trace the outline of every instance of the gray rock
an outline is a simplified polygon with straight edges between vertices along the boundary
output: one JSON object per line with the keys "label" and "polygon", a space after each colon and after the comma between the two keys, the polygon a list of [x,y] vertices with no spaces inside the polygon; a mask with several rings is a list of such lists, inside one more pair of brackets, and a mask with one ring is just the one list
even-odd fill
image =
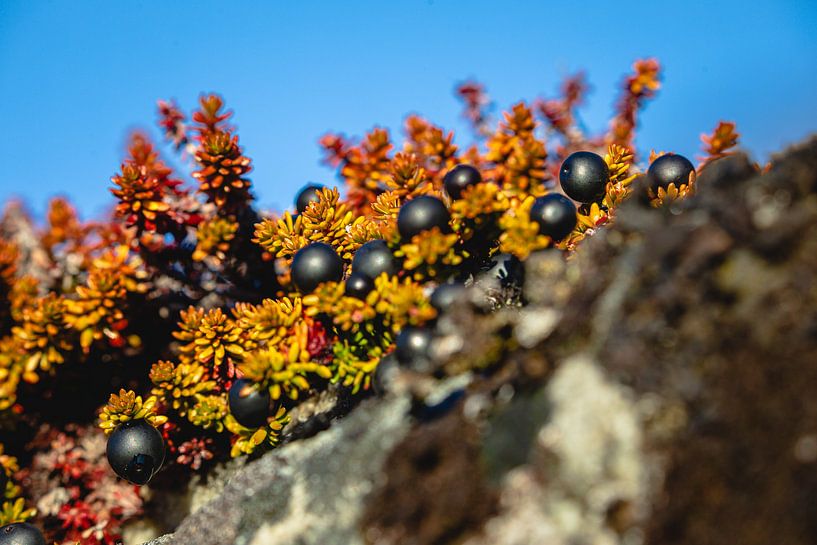
{"label": "gray rock", "polygon": [[390,397],[364,403],[346,418],[315,437],[291,443],[245,466],[230,479],[218,497],[191,514],[173,534],[151,541],[150,545],[194,544],[201,545],[249,544],[258,545],[269,543],[343,545],[362,543],[358,530],[358,521],[364,498],[376,483],[384,460],[391,447],[404,436],[410,426],[406,414],[410,405],[405,397]]}
{"label": "gray rock", "polygon": [[[580,355],[566,361],[559,367],[543,392],[542,401],[528,400],[521,403],[521,409],[538,414],[540,424],[529,429],[527,447],[519,450],[528,451],[523,463],[510,469],[503,475],[500,487],[500,514],[486,522],[483,534],[465,541],[466,545],[519,545],[541,543],[557,545],[600,545],[617,543],[617,536],[607,523],[607,514],[612,507],[625,503],[643,512],[647,506],[639,503],[649,497],[645,455],[642,449],[641,421],[634,398],[626,388],[610,380],[595,361]],[[497,445],[494,439],[486,439],[487,456],[496,458],[498,454],[506,461],[520,454],[501,450],[508,444],[519,445],[520,432],[526,427],[517,424],[509,433],[517,437],[517,441],[505,439]],[[493,423],[502,432],[521,417],[513,409],[499,412],[511,413],[513,418]]]}

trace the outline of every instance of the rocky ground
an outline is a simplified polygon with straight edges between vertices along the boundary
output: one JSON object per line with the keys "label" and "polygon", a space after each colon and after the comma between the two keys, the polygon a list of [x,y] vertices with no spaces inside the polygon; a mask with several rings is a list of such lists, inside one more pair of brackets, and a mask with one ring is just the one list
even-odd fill
{"label": "rocky ground", "polygon": [[[698,196],[667,209],[653,209],[635,197],[621,207],[615,226],[600,231],[566,264],[558,253],[537,253],[526,264],[523,308],[507,290],[482,284],[470,290],[474,302],[488,299],[505,308],[490,314],[465,299],[438,323],[437,364],[448,378],[383,365],[377,394],[350,411],[331,409],[337,418],[304,415],[293,428],[297,439],[198,488],[192,510],[174,532],[150,543],[211,545],[312,544],[520,545],[531,544],[807,544],[817,540],[817,138],[776,157],[771,171],[762,175],[740,154],[714,163],[700,174]],[[334,406],[332,400],[320,400],[315,411]]]}

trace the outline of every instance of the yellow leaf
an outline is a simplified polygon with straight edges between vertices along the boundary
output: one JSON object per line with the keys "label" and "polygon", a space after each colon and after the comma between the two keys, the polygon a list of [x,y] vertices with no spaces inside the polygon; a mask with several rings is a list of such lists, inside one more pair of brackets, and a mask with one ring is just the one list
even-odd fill
{"label": "yellow leaf", "polygon": [[260,445],[265,439],[267,435],[267,432],[265,428],[259,428],[252,436],[250,439],[251,443],[255,446]]}

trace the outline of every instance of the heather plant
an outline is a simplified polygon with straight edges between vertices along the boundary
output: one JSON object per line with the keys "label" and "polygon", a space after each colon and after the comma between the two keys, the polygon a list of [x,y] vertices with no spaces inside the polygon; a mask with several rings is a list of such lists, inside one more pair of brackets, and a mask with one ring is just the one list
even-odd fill
{"label": "heather plant", "polygon": [[[354,403],[372,392],[380,363],[396,349],[404,366],[422,358],[410,339],[428,339],[441,305],[430,297],[435,286],[467,283],[491,273],[498,259],[525,260],[533,251],[556,250],[569,259],[584,240],[615,220],[617,206],[637,193],[658,208],[694,194],[697,172],[733,149],[738,139],[734,124],[722,122],[704,140],[704,153],[697,167],[681,156],[652,152],[647,165],[639,166],[634,145],[639,112],[660,88],[660,66],[655,59],[637,61],[623,85],[609,128],[602,134],[586,134],[576,119],[588,89],[584,74],[567,77],[559,97],[515,104],[496,121],[483,85],[467,81],[456,88],[474,133],[468,149],[455,145],[454,134],[416,115],[406,117],[402,143],[379,127],[357,140],[331,133],[320,138],[326,164],[337,171],[340,187],[306,187],[293,209],[270,215],[255,208],[250,176],[253,169],[220,96],[204,95],[190,118],[173,102],[159,101],[159,125],[183,164],[191,166],[192,186],[171,169],[145,134],[135,133],[110,189],[116,205],[110,218],[84,222],[66,199],[54,199],[35,234],[6,227],[0,243],[0,485],[0,525],[34,520],[50,540],[61,543],[114,544],[125,524],[141,514],[146,496],[137,486],[155,476],[158,489],[233,457],[256,456],[286,440],[294,425],[289,414],[310,397],[328,389]],[[112,472],[104,458],[122,460],[113,438],[134,432],[146,446]],[[500,339],[477,365],[490,373],[492,357],[505,348]],[[11,207],[2,223],[20,222],[20,209]],[[443,367],[432,374],[463,372],[462,367]]]}

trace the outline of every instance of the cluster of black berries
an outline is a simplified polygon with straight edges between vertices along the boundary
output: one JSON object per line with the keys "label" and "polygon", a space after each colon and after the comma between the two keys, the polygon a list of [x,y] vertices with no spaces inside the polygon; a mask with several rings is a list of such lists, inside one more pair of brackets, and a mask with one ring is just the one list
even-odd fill
{"label": "cluster of black berries", "polygon": [[[577,210],[573,201],[583,204],[599,202],[604,198],[609,177],[608,166],[602,157],[592,152],[580,151],[572,154],[563,162],[559,175],[562,190],[566,195],[551,193],[536,199],[530,211],[530,218],[538,224],[540,233],[558,241],[570,234],[577,225]],[[108,440],[107,455],[111,466],[120,477],[139,485],[147,483],[163,464],[164,444],[160,433],[145,420],[125,422],[117,427]],[[314,241],[294,254],[290,271],[293,284],[303,295],[312,292],[323,282],[342,282],[344,274],[343,260],[330,245]],[[361,246],[354,255],[351,271],[345,282],[345,294],[363,300],[374,287],[374,279],[383,273],[394,275],[399,272],[399,264],[384,240],[372,240]],[[398,213],[397,227],[402,240],[408,240],[420,233],[436,228],[450,233],[450,214],[444,202],[436,197],[424,195],[414,198],[403,205]],[[259,388],[251,381],[240,379],[235,381],[229,393],[229,409],[234,418],[245,427],[253,428],[263,425],[271,412],[272,404],[269,392]],[[433,338],[433,328],[409,326],[403,329],[395,339],[395,357],[400,364],[418,369],[425,368]],[[656,159],[649,168],[647,176],[652,189],[686,183],[694,169],[690,161],[679,155],[668,154]],[[452,200],[461,199],[464,189],[482,182],[481,174],[475,167],[463,164],[453,168],[444,176],[444,190]],[[464,295],[465,284],[453,282],[440,284],[429,297],[431,303],[441,314]],[[31,536],[40,534],[31,525],[19,524],[5,527],[8,531],[0,536],[0,545],[25,545],[42,542],[29,537],[4,542],[6,535]],[[299,192],[295,202],[298,213],[303,213],[310,202],[319,200],[320,185],[309,185]],[[517,260],[511,256],[502,254],[491,259],[489,274],[507,276]]]}
{"label": "cluster of black berries", "polygon": [[[343,277],[343,261],[330,245],[320,242],[315,242],[299,250],[294,256],[290,272],[293,284],[301,293],[308,294],[324,282],[340,282]],[[392,274],[397,274],[397,263],[391,251],[384,240],[372,240],[361,246],[355,254],[352,264],[352,271],[345,284],[345,293],[363,300],[374,287],[374,278],[385,272]],[[427,197],[438,201],[438,199]]]}
{"label": "cluster of black berries", "polygon": [[[609,176],[608,166],[603,158],[595,153],[584,151],[572,153],[563,163],[559,175],[561,186],[565,194],[575,201],[585,204],[601,201],[604,197]],[[660,188],[667,189],[672,183],[677,187],[688,183],[690,176],[695,169],[692,163],[685,157],[675,154],[667,154],[659,157],[653,161],[648,170],[647,175],[648,187],[654,191]],[[538,220],[539,214],[534,214],[532,210],[531,217]]]}
{"label": "cluster of black berries", "polygon": [[[343,277],[343,262],[341,258],[330,245],[320,242],[314,242],[296,252],[293,258],[290,271],[293,284],[302,294],[310,293],[323,282],[340,282]],[[345,284],[345,294],[362,299],[374,288],[374,278],[385,272],[391,275],[398,273],[398,264],[384,240],[372,240],[361,246],[355,253],[352,263],[352,271]],[[450,215],[446,206],[440,199],[432,196],[421,196],[413,199],[401,207],[397,221],[398,230],[403,240],[410,240],[413,236],[436,227],[445,232],[449,230]],[[308,186],[298,196],[296,203],[310,202],[315,191],[314,186]]]}
{"label": "cluster of black berries", "polygon": [[[320,242],[314,242],[296,252],[293,258],[290,271],[292,282],[300,293],[307,294],[313,291],[321,284],[327,282],[339,282],[344,278],[343,260],[330,245]],[[374,288],[374,279],[383,273],[393,275],[398,273],[398,263],[384,240],[372,240],[362,245],[355,253],[352,263],[352,270],[345,282],[344,293],[349,296],[364,299]],[[271,399],[268,391],[260,389],[251,381],[240,379],[235,382],[229,392],[229,407],[232,415],[242,426],[254,428],[264,424],[272,410]],[[309,203],[318,200],[319,186],[309,185],[300,192],[296,199],[296,207],[300,214],[305,210]],[[447,211],[441,201],[431,198],[439,203],[445,213],[442,221],[448,222]]]}

